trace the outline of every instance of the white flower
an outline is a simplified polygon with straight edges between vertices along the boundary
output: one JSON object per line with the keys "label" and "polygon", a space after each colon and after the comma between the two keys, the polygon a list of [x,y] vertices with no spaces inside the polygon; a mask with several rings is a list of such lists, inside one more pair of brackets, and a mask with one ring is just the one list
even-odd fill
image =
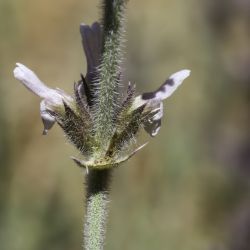
{"label": "white flower", "polygon": [[148,118],[143,121],[144,128],[151,136],[155,136],[159,132],[161,124],[161,119],[163,115],[163,105],[162,101],[166,99],[171,96],[174,92],[190,74],[190,70],[185,69],[171,75],[156,91],[150,92],[145,93],[136,97],[131,107],[131,111],[135,110],[144,105],[145,105],[145,112],[149,112]]}
{"label": "white flower", "polygon": [[73,101],[73,99],[62,91],[63,90],[56,89],[52,89],[46,86],[37,76],[34,72],[27,67],[20,63],[16,63],[16,67],[14,70],[14,75],[16,79],[23,83],[24,86],[29,89],[29,90],[44,100],[41,101],[40,108],[40,112],[42,120],[44,124],[44,129],[43,134],[47,134],[48,130],[52,127],[55,122],[55,118],[49,113],[49,109],[52,112],[54,108],[59,106],[63,106],[63,101],[67,102],[68,103]]}

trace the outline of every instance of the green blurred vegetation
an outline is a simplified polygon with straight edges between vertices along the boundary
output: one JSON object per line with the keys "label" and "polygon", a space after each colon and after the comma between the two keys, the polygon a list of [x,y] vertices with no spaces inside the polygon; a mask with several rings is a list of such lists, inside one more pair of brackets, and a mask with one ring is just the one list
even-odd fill
{"label": "green blurred vegetation", "polygon": [[[126,79],[136,83],[138,92],[154,90],[172,73],[183,68],[190,68],[193,74],[165,105],[165,114],[160,134],[139,154],[114,173],[106,249],[137,250],[143,249],[200,250],[250,250],[250,192],[249,185],[250,169],[249,112],[250,64],[249,1],[245,0],[180,0],[136,1],[130,0],[128,5],[127,38],[124,67]],[[12,72],[15,64],[18,60],[34,70],[50,86],[59,87],[72,94],[74,80],[78,80],[80,71],[84,73],[86,64],[81,45],[79,30],[80,22],[90,23],[97,20],[100,12],[99,1],[75,0],[34,1],[28,0],[0,0],[0,142],[0,250],[81,250],[82,218],[84,211],[84,195],[83,174],[68,157],[78,154],[65,140],[59,128],[55,127],[46,138],[41,136],[42,128],[39,113],[39,100],[14,79]]]}

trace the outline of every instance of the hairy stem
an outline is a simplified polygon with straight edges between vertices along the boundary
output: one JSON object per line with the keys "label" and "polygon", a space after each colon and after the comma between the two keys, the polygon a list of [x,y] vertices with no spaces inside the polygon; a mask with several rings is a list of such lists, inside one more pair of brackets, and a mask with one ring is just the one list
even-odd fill
{"label": "hairy stem", "polygon": [[104,12],[103,19],[103,37],[102,58],[99,70],[98,88],[96,98],[95,128],[97,139],[103,142],[104,145],[108,143],[113,133],[114,125],[114,118],[120,102],[119,97],[119,86],[121,70],[120,66],[122,59],[122,45],[124,29],[124,18],[125,0],[104,0],[103,5]]}
{"label": "hairy stem", "polygon": [[[112,137],[114,129],[114,122],[120,102],[119,97],[119,87],[121,70],[120,67],[122,55],[121,49],[122,43],[122,37],[124,30],[123,26],[124,20],[124,12],[126,0],[103,0],[103,7],[104,11],[103,16],[103,38],[101,62],[97,79],[98,87],[95,94],[94,133],[95,131],[96,141],[100,143],[99,147],[102,155],[105,151]],[[108,205],[109,187],[112,165],[108,169],[98,170],[91,169],[86,178],[87,190],[86,209],[86,213],[84,229],[84,248],[87,250],[99,250],[103,249],[105,236]]]}
{"label": "hairy stem", "polygon": [[112,169],[105,169],[103,170],[91,170],[86,176],[87,193],[86,206],[86,210],[84,230],[84,249],[89,250],[102,250],[104,247],[105,234],[106,228],[106,224],[108,212],[109,192],[109,187]]}

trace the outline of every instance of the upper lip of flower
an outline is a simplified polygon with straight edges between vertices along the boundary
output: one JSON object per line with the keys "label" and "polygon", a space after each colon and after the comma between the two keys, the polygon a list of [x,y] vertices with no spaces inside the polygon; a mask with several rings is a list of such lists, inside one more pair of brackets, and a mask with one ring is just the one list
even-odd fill
{"label": "upper lip of flower", "polygon": [[53,105],[61,105],[62,103],[62,99],[65,98],[58,90],[52,89],[46,86],[37,76],[34,72],[24,65],[20,63],[16,63],[16,67],[14,70],[14,74],[15,78],[22,82],[24,85],[26,87],[31,91],[43,99],[47,100],[49,102]]}
{"label": "upper lip of flower", "polygon": [[149,110],[148,119],[144,119],[143,125],[146,132],[152,136],[156,136],[160,129],[161,123],[161,119],[163,115],[163,106],[162,102],[173,94],[174,92],[190,74],[190,70],[184,69],[173,74],[155,91],[145,93],[136,97],[132,105],[131,110],[135,110],[143,105],[146,105],[145,110]]}
{"label": "upper lip of flower", "polygon": [[47,134],[48,130],[52,127],[55,122],[55,118],[47,111],[54,109],[52,108],[60,106],[63,104],[63,101],[67,102],[71,102],[73,101],[72,97],[69,96],[59,89],[54,89],[50,88],[43,83],[34,72],[24,65],[20,63],[16,63],[16,67],[14,70],[14,74],[15,78],[22,82],[26,88],[30,89],[29,90],[44,100],[41,101],[40,108],[40,112],[42,120],[44,124],[44,129],[43,134]]}

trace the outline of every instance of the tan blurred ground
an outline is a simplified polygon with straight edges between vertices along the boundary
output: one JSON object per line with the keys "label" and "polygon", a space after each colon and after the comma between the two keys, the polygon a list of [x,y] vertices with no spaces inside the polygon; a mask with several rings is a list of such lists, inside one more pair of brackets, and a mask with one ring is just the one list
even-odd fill
{"label": "tan blurred ground", "polygon": [[[125,79],[136,83],[138,92],[154,90],[172,73],[184,68],[192,69],[192,75],[165,105],[165,114],[160,134],[143,151],[115,172],[106,248],[112,250],[166,250],[250,250],[250,199],[249,179],[250,175],[249,108],[250,41],[249,24],[250,3],[246,0],[189,0],[160,0],[154,1],[130,0],[127,13],[127,40],[125,54]],[[83,175],[68,157],[79,154],[67,143],[60,129],[56,126],[46,138],[41,135],[42,129],[39,113],[39,100],[14,79],[12,72],[16,61],[21,62],[35,70],[43,81],[54,87],[59,87],[71,93],[74,81],[79,79],[80,72],[85,73],[86,64],[81,45],[79,30],[80,22],[90,23],[98,19],[100,12],[99,1],[75,0],[34,1],[28,0],[0,0],[0,186],[0,250],[81,250],[81,240],[84,191]]]}

